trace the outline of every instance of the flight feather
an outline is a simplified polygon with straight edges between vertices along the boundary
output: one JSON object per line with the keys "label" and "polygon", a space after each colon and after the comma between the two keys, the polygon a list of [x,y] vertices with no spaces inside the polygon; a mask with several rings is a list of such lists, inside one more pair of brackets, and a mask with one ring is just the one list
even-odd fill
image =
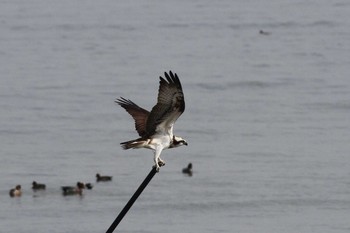
{"label": "flight feather", "polygon": [[166,80],[160,76],[159,89],[157,103],[152,109],[149,115],[146,127],[146,131],[151,134],[155,132],[159,124],[163,124],[167,127],[171,127],[183,112],[184,112],[185,108],[184,96],[181,84],[177,74],[173,74],[170,70],[169,73],[170,74],[164,73]]}
{"label": "flight feather", "polygon": [[130,100],[129,100],[122,97],[121,98],[116,100],[115,102],[117,103],[127,111],[133,118],[135,122],[135,128],[139,135],[139,136],[143,137],[147,135],[146,128],[147,119],[150,112],[140,107]]}

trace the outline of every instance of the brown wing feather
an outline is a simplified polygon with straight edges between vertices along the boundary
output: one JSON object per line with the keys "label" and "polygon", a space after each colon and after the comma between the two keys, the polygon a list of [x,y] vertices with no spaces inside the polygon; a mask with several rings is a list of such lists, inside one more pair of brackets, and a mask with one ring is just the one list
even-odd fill
{"label": "brown wing feather", "polygon": [[148,117],[146,128],[146,130],[149,134],[153,134],[156,130],[158,124],[164,123],[169,127],[175,122],[184,111],[185,109],[184,95],[182,89],[180,81],[176,73],[174,75],[170,70],[169,73],[170,74],[164,73],[166,80],[160,76],[160,83],[158,95],[157,101],[158,100],[157,104],[153,107]]}
{"label": "brown wing feather", "polygon": [[146,128],[146,124],[149,113],[148,111],[140,107],[130,100],[129,100],[122,97],[121,98],[116,100],[115,102],[119,104],[122,107],[132,116],[135,121],[135,128],[139,135],[139,136],[144,137],[146,134],[147,136]]}

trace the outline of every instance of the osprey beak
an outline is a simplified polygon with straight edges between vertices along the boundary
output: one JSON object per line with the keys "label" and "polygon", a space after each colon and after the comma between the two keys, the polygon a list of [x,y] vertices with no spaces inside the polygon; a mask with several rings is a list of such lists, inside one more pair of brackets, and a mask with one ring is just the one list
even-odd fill
{"label": "osprey beak", "polygon": [[185,141],[182,143],[187,146],[188,146],[188,143]]}

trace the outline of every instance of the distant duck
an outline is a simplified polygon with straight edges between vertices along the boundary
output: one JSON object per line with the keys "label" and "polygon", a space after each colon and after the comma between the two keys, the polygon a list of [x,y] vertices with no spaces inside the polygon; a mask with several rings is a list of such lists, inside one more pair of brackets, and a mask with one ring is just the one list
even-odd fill
{"label": "distant duck", "polygon": [[37,190],[45,190],[46,189],[46,185],[44,184],[36,183],[38,182],[34,181],[32,183],[32,188],[34,191]]}
{"label": "distant duck", "polygon": [[9,195],[12,197],[17,197],[21,196],[22,192],[21,189],[21,185],[17,185],[13,190],[12,188],[9,192]]}
{"label": "distant duck", "polygon": [[83,183],[79,182],[76,183],[78,184],[75,187],[71,186],[63,186],[61,187],[63,192],[64,197],[66,195],[82,195],[83,190],[85,187],[85,185]]}
{"label": "distant duck", "polygon": [[98,182],[102,181],[101,182],[107,181],[111,181],[112,180],[112,176],[101,176],[98,172],[96,175],[96,181]]}
{"label": "distant duck", "polygon": [[183,168],[182,173],[189,175],[187,176],[192,176],[193,174],[192,163],[189,163],[187,167],[185,168]]}
{"label": "distant duck", "polygon": [[90,190],[94,187],[93,186],[91,183],[85,183],[85,187]]}
{"label": "distant duck", "polygon": [[260,29],[259,34],[264,35],[270,35],[271,33],[270,32],[266,32],[266,31],[261,30]]}

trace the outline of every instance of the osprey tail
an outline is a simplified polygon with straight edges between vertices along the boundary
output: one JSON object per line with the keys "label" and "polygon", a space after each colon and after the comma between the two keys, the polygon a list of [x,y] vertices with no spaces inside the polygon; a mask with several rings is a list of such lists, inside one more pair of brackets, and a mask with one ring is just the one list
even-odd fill
{"label": "osprey tail", "polygon": [[140,148],[144,148],[147,144],[147,140],[144,140],[140,138],[139,139],[133,140],[128,141],[120,143],[121,147],[125,150],[132,148],[135,149]]}

